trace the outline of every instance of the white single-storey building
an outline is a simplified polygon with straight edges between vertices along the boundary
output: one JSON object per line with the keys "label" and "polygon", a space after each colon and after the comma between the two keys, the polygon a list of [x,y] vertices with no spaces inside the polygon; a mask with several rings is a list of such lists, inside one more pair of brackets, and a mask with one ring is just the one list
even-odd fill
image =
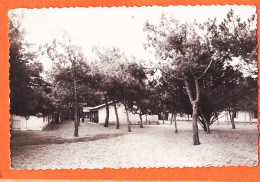
{"label": "white single-storey building", "polygon": [[[240,111],[236,111],[235,114],[234,121],[237,122],[241,123],[241,122],[245,123],[245,122],[249,123],[250,121],[253,122],[258,122],[257,116],[258,116],[257,112]],[[217,121],[217,122],[221,123],[226,122],[230,122],[230,118],[229,113],[228,111],[222,111],[219,115]],[[179,121],[191,121],[192,119],[192,115],[182,114],[180,114],[178,113],[176,118],[178,122]],[[171,120],[171,114],[169,114],[168,119],[169,120]]]}
{"label": "white single-storey building", "polygon": [[[176,120],[179,121],[191,121],[192,119],[192,115],[185,114],[177,113]],[[168,116],[168,120],[170,121],[172,117],[172,113],[169,113]]]}
{"label": "white single-storey building", "polygon": [[[98,123],[100,124],[104,124],[106,116],[106,105],[104,104],[98,106],[86,109],[87,113],[87,116],[90,118],[90,122]],[[126,113],[124,105],[120,103],[116,103],[119,120],[119,123],[122,124],[127,124],[127,120]],[[109,102],[109,123],[116,123],[116,116],[114,106],[113,107],[113,102]],[[129,118],[131,122],[131,124],[138,124],[140,120],[139,115],[137,114],[135,114],[129,111]],[[157,122],[158,120],[158,115],[144,115],[143,114],[142,119],[144,123],[147,121],[151,121]]]}
{"label": "white single-storey building", "polygon": [[[246,123],[245,122],[249,123],[250,121],[253,122],[258,122],[257,116],[258,118],[258,113],[256,112],[240,111],[236,111],[235,114],[234,121],[237,122],[242,122]],[[219,116],[218,118],[219,122],[229,122],[230,120],[229,112],[227,111],[222,111]]]}
{"label": "white single-storey building", "polygon": [[11,129],[16,130],[42,130],[46,128],[52,121],[54,121],[53,115],[42,116],[42,117],[31,116],[27,119],[24,117],[19,116],[15,115],[11,115],[10,122],[11,120]]}

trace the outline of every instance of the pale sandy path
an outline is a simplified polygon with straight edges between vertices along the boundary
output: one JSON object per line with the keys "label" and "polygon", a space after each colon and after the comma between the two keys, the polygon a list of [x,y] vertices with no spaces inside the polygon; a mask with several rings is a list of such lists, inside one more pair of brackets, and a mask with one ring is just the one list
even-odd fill
{"label": "pale sandy path", "polygon": [[49,169],[64,168],[68,169],[85,168],[120,168],[143,167],[177,167],[220,166],[237,166],[241,165],[246,166],[256,166],[258,163],[258,132],[256,124],[243,126],[243,124],[237,125],[237,130],[232,130],[230,125],[223,124],[221,125],[214,124],[210,135],[206,134],[200,130],[200,137],[201,145],[197,146],[192,145],[192,139],[191,124],[184,122],[179,124],[179,133],[174,133],[173,126],[168,123],[164,125],[149,125],[142,129],[137,126],[133,126],[133,132],[127,134],[125,126],[120,131],[113,129],[115,127],[105,128],[99,125],[87,124],[81,128],[90,128],[96,130],[109,131],[110,135],[114,132],[119,132],[120,136],[90,141],[56,144],[31,145],[17,146],[12,146],[12,167],[18,169]]}

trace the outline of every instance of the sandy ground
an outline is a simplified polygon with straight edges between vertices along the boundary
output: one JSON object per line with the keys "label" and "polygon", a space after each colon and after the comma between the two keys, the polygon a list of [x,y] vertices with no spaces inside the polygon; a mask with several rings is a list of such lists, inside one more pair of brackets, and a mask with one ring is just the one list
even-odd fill
{"label": "sandy ground", "polygon": [[145,125],[145,128],[140,128],[136,125],[132,125],[133,132],[128,133],[126,126],[122,126],[120,130],[116,130],[114,125],[106,129],[102,126],[90,123],[83,123],[80,127],[80,138],[74,139],[73,135],[73,123],[69,121],[60,125],[55,126],[47,131],[37,132],[33,131],[19,132],[13,132],[11,140],[11,167],[17,169],[59,169],[63,168],[67,169],[86,168],[92,169],[97,168],[102,168],[161,167],[180,167],[225,166],[254,166],[258,165],[258,133],[257,124],[248,125],[240,124],[236,125],[237,129],[232,130],[230,125],[213,123],[211,134],[207,134],[200,129],[199,133],[201,145],[195,146],[192,143],[192,138],[191,123],[183,122],[178,123],[179,133],[174,133],[174,126],[168,122],[160,125]]}

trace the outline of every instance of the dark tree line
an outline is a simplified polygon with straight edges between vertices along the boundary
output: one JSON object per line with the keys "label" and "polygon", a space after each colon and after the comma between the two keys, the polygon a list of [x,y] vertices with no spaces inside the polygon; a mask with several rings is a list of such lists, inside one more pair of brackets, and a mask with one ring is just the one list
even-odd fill
{"label": "dark tree line", "polygon": [[9,73],[10,87],[10,113],[22,116],[27,118],[31,115],[44,114],[50,113],[53,108],[51,101],[51,85],[42,78],[41,74],[43,70],[43,66],[40,62],[36,61],[37,56],[37,52],[30,51],[30,48],[32,45],[24,43],[24,39],[25,33],[21,24],[23,17],[23,13],[17,14],[10,14],[9,34],[10,46],[9,57],[10,69]]}

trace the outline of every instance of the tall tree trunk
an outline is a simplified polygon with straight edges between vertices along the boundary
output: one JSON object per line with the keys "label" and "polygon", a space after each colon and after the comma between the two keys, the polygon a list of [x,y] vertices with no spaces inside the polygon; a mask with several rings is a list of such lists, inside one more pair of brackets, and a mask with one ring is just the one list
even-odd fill
{"label": "tall tree trunk", "polygon": [[174,114],[172,112],[171,119],[171,126],[173,122],[173,116]]}
{"label": "tall tree trunk", "polygon": [[194,145],[198,145],[200,144],[198,132],[198,123],[197,125],[198,111],[197,104],[195,101],[192,108],[193,108],[192,120],[193,118],[192,122],[193,134],[193,141]]}
{"label": "tall tree trunk", "polygon": [[77,118],[78,122],[77,120],[78,123],[78,126],[80,126],[80,111],[78,103],[77,106],[77,112],[78,110],[77,115],[78,113]]}
{"label": "tall tree trunk", "polygon": [[126,88],[124,87],[123,91],[124,89],[124,103],[126,115],[128,128],[128,132],[131,132],[131,122],[129,118],[128,107],[127,108],[126,95]]}
{"label": "tall tree trunk", "polygon": [[177,118],[176,120],[177,116],[177,113],[174,113],[174,117],[175,129],[176,134],[178,132],[177,125]]}
{"label": "tall tree trunk", "polygon": [[93,122],[92,113],[91,111],[89,115],[90,122]]}
{"label": "tall tree trunk", "polygon": [[230,116],[231,126],[232,124],[232,129],[236,129],[235,124],[234,118],[235,116],[235,110],[232,108],[230,112],[231,112]]}
{"label": "tall tree trunk", "polygon": [[198,145],[200,144],[198,132],[198,125],[197,121],[198,117],[198,109],[197,102],[199,101],[200,95],[198,80],[199,79],[193,78],[195,79],[196,95],[196,100],[193,99],[190,88],[189,89],[189,84],[187,80],[188,79],[184,79],[185,86],[187,93],[189,97],[190,102],[192,105],[192,111],[193,109],[192,117],[192,121],[193,137],[193,143],[194,145]]}
{"label": "tall tree trunk", "polygon": [[249,120],[251,126],[252,124],[252,114],[253,113],[249,112]]}
{"label": "tall tree trunk", "polygon": [[164,118],[165,120],[164,114],[163,112],[162,116],[163,120],[163,125],[164,123]]}
{"label": "tall tree trunk", "polygon": [[75,126],[74,131],[74,136],[76,137],[80,136],[78,134],[78,121],[77,114],[78,116],[77,107],[78,103],[77,102],[77,86],[75,76],[74,77],[74,81],[73,79],[74,87],[74,103],[75,101],[74,106],[74,128]]}
{"label": "tall tree trunk", "polygon": [[131,132],[131,123],[129,117],[128,109],[126,105],[125,106],[126,115],[128,127],[128,132]]}
{"label": "tall tree trunk", "polygon": [[[201,113],[202,117],[204,122],[206,126],[207,135],[208,134],[210,134],[210,131],[209,122],[202,112]],[[205,131],[205,130],[204,129],[204,131]]]}
{"label": "tall tree trunk", "polygon": [[202,118],[201,123],[201,125],[204,131],[207,132],[207,128],[206,124]]}
{"label": "tall tree trunk", "polygon": [[212,133],[211,132],[209,125],[209,121],[207,119],[206,121],[207,133],[208,134]]}
{"label": "tall tree trunk", "polygon": [[106,111],[106,116],[105,120],[104,127],[108,127],[109,119],[109,108],[108,99],[107,95],[105,95],[105,99]]}
{"label": "tall tree trunk", "polygon": [[116,103],[117,102],[113,101],[114,108],[116,117],[116,121],[117,123],[116,128],[119,129],[119,119],[117,110]]}
{"label": "tall tree trunk", "polygon": [[147,115],[146,113],[146,119],[145,124],[147,125],[148,124],[148,120]]}
{"label": "tall tree trunk", "polygon": [[85,115],[82,108],[82,122],[84,122],[85,116]]}
{"label": "tall tree trunk", "polygon": [[140,121],[140,128],[143,128],[142,115],[140,111],[139,115]]}

